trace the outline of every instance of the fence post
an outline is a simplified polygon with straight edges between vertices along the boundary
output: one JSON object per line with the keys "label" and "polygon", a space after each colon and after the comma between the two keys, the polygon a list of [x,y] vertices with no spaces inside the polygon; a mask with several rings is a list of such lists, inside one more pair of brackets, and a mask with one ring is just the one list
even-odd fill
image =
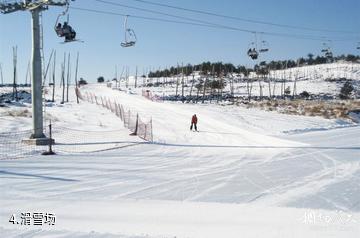
{"label": "fence post", "polygon": [[153,129],[152,120],[152,116],[150,120],[151,132],[151,140],[149,141],[153,142]]}
{"label": "fence post", "polygon": [[117,105],[119,113],[119,117],[122,121],[122,116],[120,104]]}
{"label": "fence post", "polygon": [[42,153],[42,155],[54,155],[55,153],[52,149],[53,140],[52,137],[52,125],[50,120],[49,129],[49,150]]}
{"label": "fence post", "polygon": [[118,118],[119,117],[118,113],[118,109],[116,101],[114,104],[115,111],[114,109],[115,113],[115,114]]}
{"label": "fence post", "polygon": [[128,113],[128,120],[127,124],[128,124],[127,128],[131,127],[130,126],[130,124],[131,112],[129,108]]}
{"label": "fence post", "polygon": [[144,134],[144,138],[146,141],[147,129],[147,124],[144,124],[144,128],[145,130]]}
{"label": "fence post", "polygon": [[111,106],[113,114],[115,112],[116,114],[116,102],[114,101]]}
{"label": "fence post", "polygon": [[139,120],[139,116],[137,112],[136,121],[135,128],[134,132],[129,135],[135,136],[136,134],[137,136],[138,128]]}

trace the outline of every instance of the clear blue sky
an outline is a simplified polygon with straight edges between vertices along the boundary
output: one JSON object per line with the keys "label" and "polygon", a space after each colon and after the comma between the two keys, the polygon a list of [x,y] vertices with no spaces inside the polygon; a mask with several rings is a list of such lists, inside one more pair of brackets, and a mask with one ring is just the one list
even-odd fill
{"label": "clear blue sky", "polygon": [[[252,34],[229,30],[200,27],[129,18],[129,24],[136,32],[138,39],[136,47],[123,49],[120,44],[123,39],[123,17],[119,16],[106,15],[70,9],[70,25],[78,32],[78,37],[86,43],[59,44],[64,40],[56,36],[53,29],[57,15],[64,10],[60,7],[53,7],[43,13],[44,29],[45,58],[47,59],[52,49],[57,49],[58,74],[60,70],[60,62],[65,52],[70,52],[74,61],[78,51],[80,55],[80,70],[79,75],[89,81],[95,81],[97,77],[101,75],[108,79],[114,78],[116,64],[120,72],[123,66],[129,66],[133,73],[137,65],[141,74],[148,67],[156,68],[189,63],[195,64],[204,61],[221,61],[250,66],[254,63],[246,56],[246,51],[249,44],[254,38]],[[262,21],[316,28],[359,32],[359,34],[350,34],[308,31],[282,28],[249,23],[168,9],[149,5],[131,0],[107,0],[114,2],[199,19],[233,27],[248,29],[254,31],[267,31],[281,33],[322,36],[326,36],[330,38],[350,38],[359,40],[332,42],[333,51],[335,55],[352,53],[357,55],[356,42],[360,40],[360,0],[355,0],[225,0],[221,1],[167,0],[148,0],[154,2],[213,12],[221,14]],[[5,80],[10,83],[12,79],[12,47],[18,45],[18,82],[24,82],[27,66],[31,52],[31,17],[29,12],[19,12],[0,16],[0,32],[1,36],[0,61],[3,65]],[[262,60],[296,59],[309,53],[321,54],[322,41],[318,41],[270,36],[261,36],[270,43],[270,52],[264,56]],[[91,0],[77,0],[71,3],[73,7],[87,8],[133,15],[156,17],[171,19],[170,17],[153,14],[118,6],[108,5]]]}

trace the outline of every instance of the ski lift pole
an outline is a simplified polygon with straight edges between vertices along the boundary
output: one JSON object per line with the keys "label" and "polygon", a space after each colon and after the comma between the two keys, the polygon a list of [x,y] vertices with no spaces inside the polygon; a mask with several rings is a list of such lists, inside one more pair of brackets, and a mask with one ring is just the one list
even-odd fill
{"label": "ski lift pole", "polygon": [[32,58],[32,101],[33,129],[33,133],[30,138],[36,139],[41,138],[45,138],[43,131],[42,94],[42,62],[40,48],[41,50],[40,41],[40,31],[39,14],[42,9],[38,8],[31,11],[32,17],[33,35]]}

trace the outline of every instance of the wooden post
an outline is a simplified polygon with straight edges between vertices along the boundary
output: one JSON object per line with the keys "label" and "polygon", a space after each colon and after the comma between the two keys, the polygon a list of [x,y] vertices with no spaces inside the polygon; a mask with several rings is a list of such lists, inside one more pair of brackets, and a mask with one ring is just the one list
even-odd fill
{"label": "wooden post", "polygon": [[270,68],[269,66],[267,72],[268,70],[267,75],[268,76],[266,76],[268,81],[269,93],[269,99],[271,100],[272,99],[271,88],[271,81],[270,72]]}
{"label": "wooden post", "polygon": [[150,141],[153,142],[153,124],[152,126],[153,122],[152,124],[153,120],[152,122],[152,116],[150,120],[151,132],[151,137]]}
{"label": "wooden post", "polygon": [[137,113],[136,120],[135,129],[134,132],[130,135],[137,135],[138,131],[139,116]]}
{"label": "wooden post", "polygon": [[[77,79],[78,69],[79,56],[79,52],[77,52],[76,68],[75,71],[75,87],[78,88],[78,83]],[[79,104],[79,98],[77,94],[76,93],[77,104]],[[96,99],[96,103],[97,105],[97,101]]]}
{"label": "wooden post", "polygon": [[53,155],[57,154],[52,150],[53,141],[54,142],[52,138],[52,125],[50,120],[49,129],[49,150],[45,152],[42,153],[42,155]]}
{"label": "wooden post", "polygon": [[131,112],[129,108],[128,112],[128,116],[127,127],[128,129],[130,125],[130,120]]}
{"label": "wooden post", "polygon": [[15,47],[13,47],[13,67],[14,65],[13,74],[13,100],[14,100],[18,101],[17,86],[17,46]]}
{"label": "wooden post", "polygon": [[182,86],[182,98],[181,99],[183,104],[184,102],[184,67],[182,62],[182,78],[181,82]]}
{"label": "wooden post", "polygon": [[62,65],[61,81],[62,87],[62,99],[61,104],[64,104],[65,98],[65,71],[66,57],[66,53],[64,53],[64,61]]}
{"label": "wooden post", "polygon": [[134,87],[137,88],[137,84],[138,74],[138,68],[136,65],[136,70],[135,79],[135,83]]}
{"label": "wooden post", "polygon": [[129,67],[127,67],[126,70],[126,89],[128,89],[129,83]]}
{"label": "wooden post", "polygon": [[69,92],[70,76],[70,65],[71,67],[70,62],[70,53],[68,53],[68,62],[67,73],[66,88],[67,86],[66,93],[66,102],[69,102]]}
{"label": "wooden post", "polygon": [[55,78],[56,72],[55,74],[56,70],[56,52],[55,50],[54,57],[53,70],[52,81],[53,85],[52,86],[52,102],[56,101],[54,100],[55,96]]}
{"label": "wooden post", "polygon": [[175,96],[177,99],[178,93],[179,80],[178,76],[179,72],[179,65],[177,65],[177,69],[176,84],[176,89]]}
{"label": "wooden post", "polygon": [[43,74],[45,75],[43,75],[43,79],[42,86],[44,87],[46,83],[46,80],[48,72],[52,58],[53,54],[54,54],[54,50],[53,49],[50,55],[49,60],[50,61],[48,61],[46,69]]}

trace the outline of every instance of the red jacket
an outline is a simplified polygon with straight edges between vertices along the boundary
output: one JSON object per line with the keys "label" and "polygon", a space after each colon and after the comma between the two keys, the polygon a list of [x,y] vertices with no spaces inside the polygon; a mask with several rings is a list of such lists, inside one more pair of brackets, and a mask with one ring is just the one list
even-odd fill
{"label": "red jacket", "polygon": [[196,115],[193,115],[192,118],[191,123],[197,124],[197,119]]}

